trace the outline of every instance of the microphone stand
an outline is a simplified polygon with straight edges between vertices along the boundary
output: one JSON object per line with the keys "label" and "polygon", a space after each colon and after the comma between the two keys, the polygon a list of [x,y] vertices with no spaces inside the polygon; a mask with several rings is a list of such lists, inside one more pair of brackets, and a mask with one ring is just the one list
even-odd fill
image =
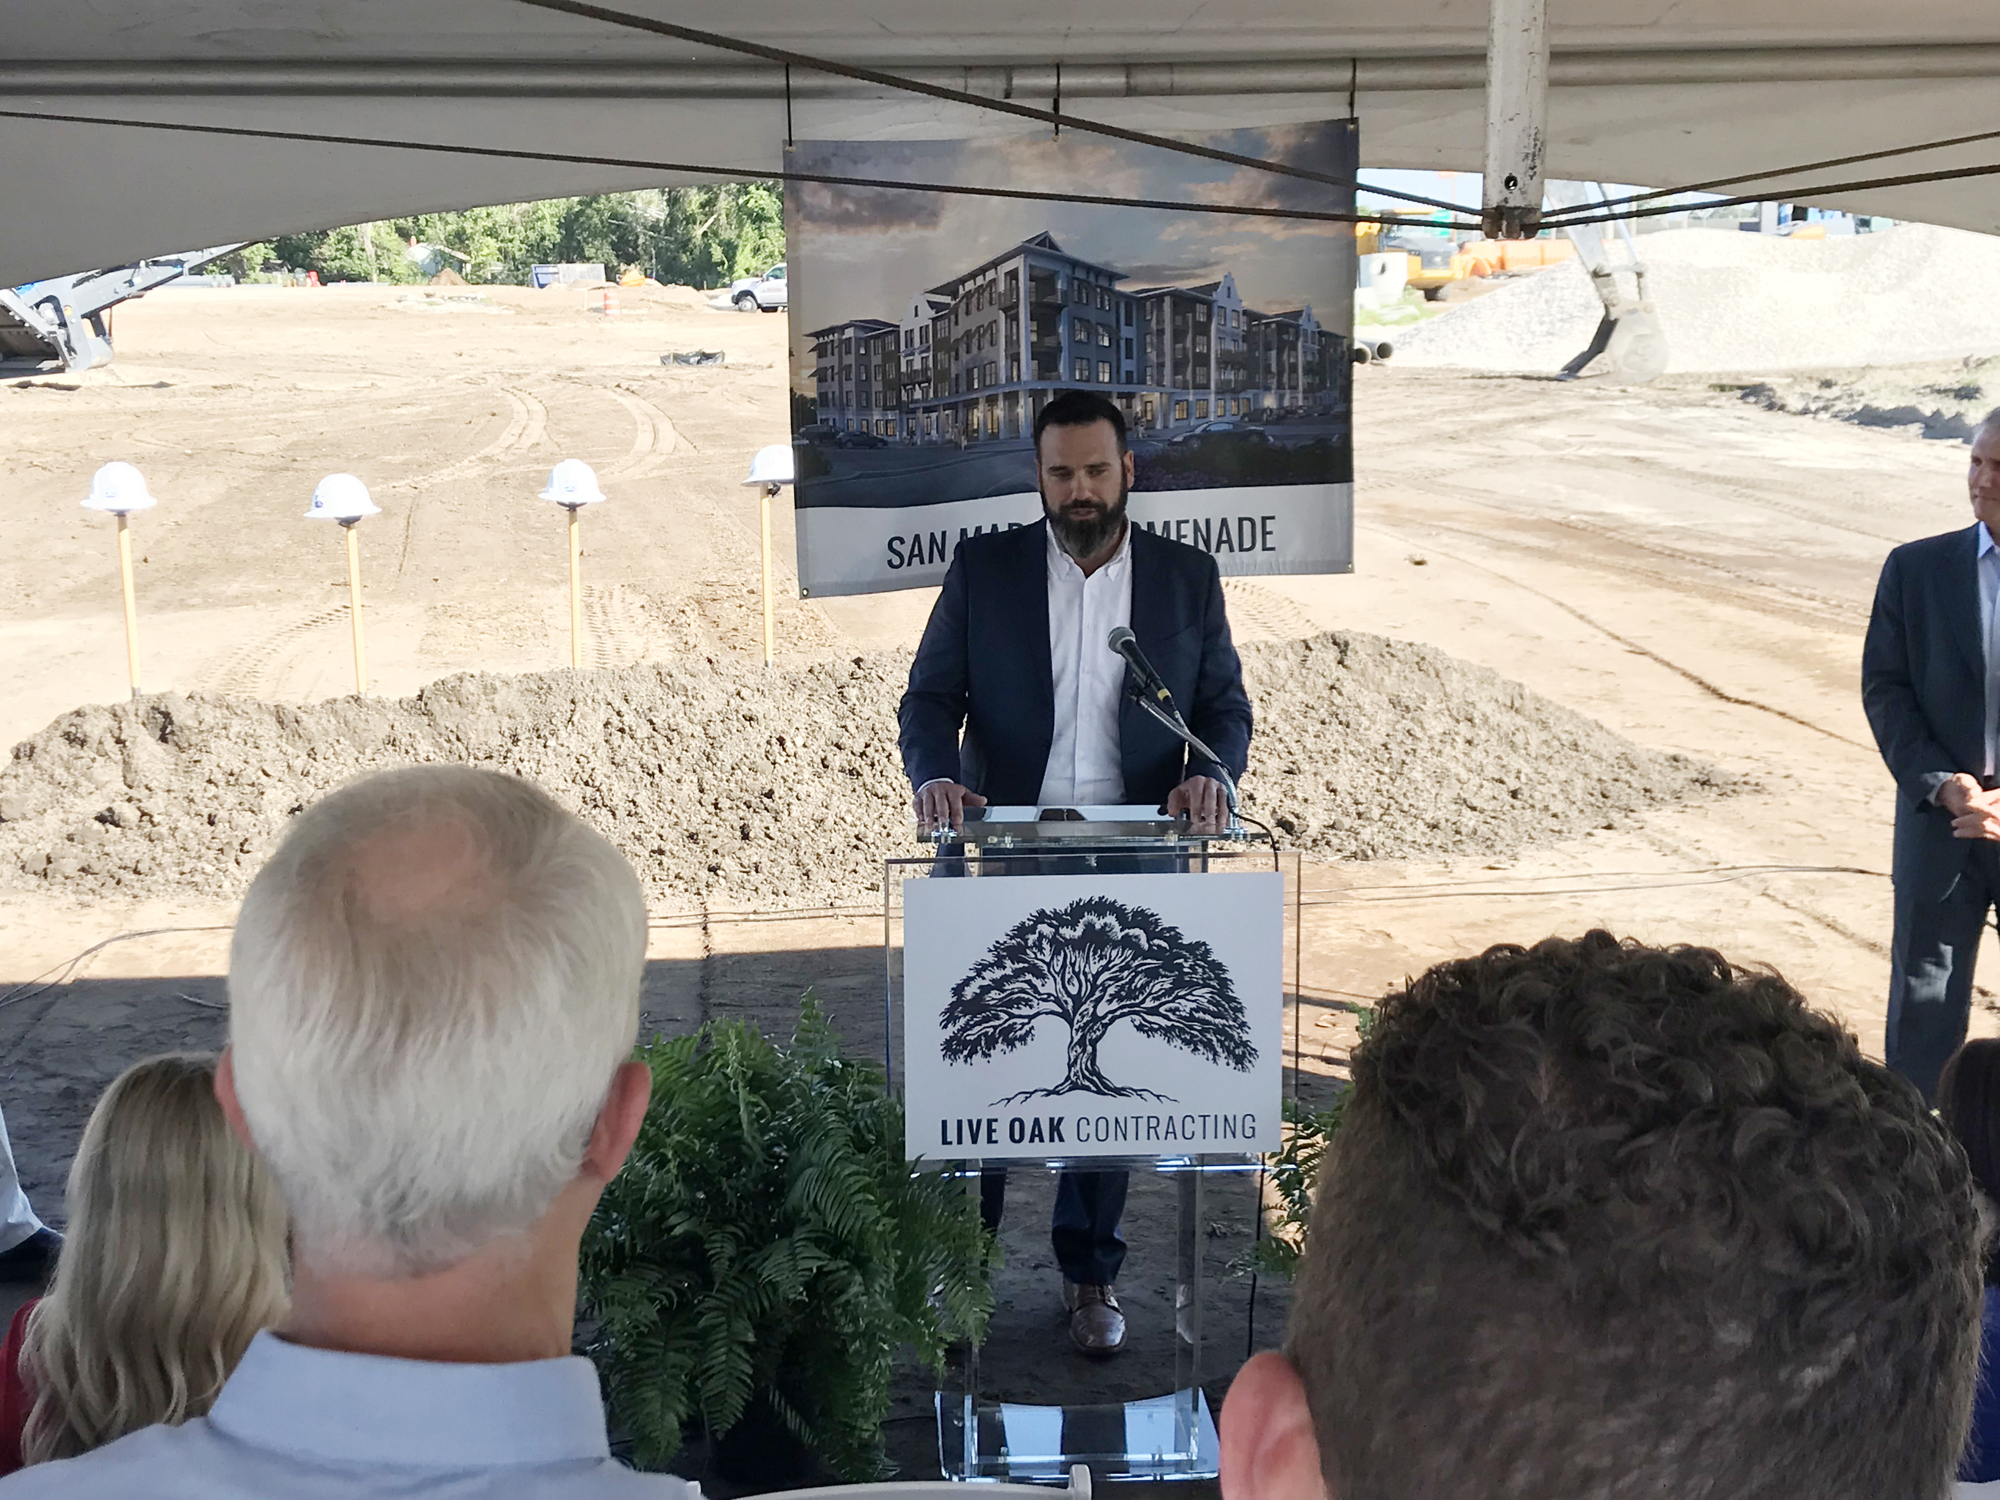
{"label": "microphone stand", "polygon": [[1211,763],[1224,786],[1230,817],[1229,825],[1221,832],[1223,837],[1241,840],[1247,833],[1241,821],[1237,785],[1227,767],[1209,746],[1190,730],[1168,696],[1165,707],[1128,676],[1127,693],[1131,699],[1171,732],[1187,744],[1196,754]]}

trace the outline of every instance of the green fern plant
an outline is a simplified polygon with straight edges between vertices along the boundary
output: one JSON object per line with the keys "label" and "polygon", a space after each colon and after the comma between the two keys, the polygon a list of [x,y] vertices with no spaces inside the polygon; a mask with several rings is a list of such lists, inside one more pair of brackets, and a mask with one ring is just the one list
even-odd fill
{"label": "green fern plant", "polygon": [[583,1243],[581,1291],[585,1309],[601,1323],[592,1351],[605,1378],[613,1414],[632,1437],[639,1466],[661,1469],[675,1457],[692,1418],[717,1438],[734,1426],[758,1396],[827,1465],[849,1482],[883,1475],[882,1435],[896,1351],[905,1344],[936,1368],[956,1339],[981,1340],[990,1311],[993,1244],[961,1184],[912,1171],[905,1160],[903,1112],[877,1067],[841,1056],[836,1034],[808,993],[790,1047],[777,1047],[748,1023],[715,1021],[691,1036],[657,1041],[637,1054],[653,1070],[653,1099],[633,1153],[602,1199]]}
{"label": "green fern plant", "polygon": [[[1349,1096],[1345,1090],[1324,1110],[1307,1110],[1292,1096],[1282,1101],[1283,1143],[1280,1150],[1264,1157],[1276,1211],[1267,1226],[1267,1234],[1244,1257],[1238,1270],[1280,1276],[1289,1281],[1295,1278],[1304,1250],[1311,1214],[1313,1189],[1317,1183],[1326,1152],[1341,1123]],[[1374,1009],[1362,1008],[1356,1016],[1359,1037],[1364,1042],[1374,1027]]]}

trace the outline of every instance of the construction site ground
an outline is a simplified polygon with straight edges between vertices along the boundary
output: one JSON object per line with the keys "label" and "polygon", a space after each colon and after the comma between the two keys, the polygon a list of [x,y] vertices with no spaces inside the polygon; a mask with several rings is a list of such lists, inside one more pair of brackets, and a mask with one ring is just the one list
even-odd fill
{"label": "construction site ground", "polygon": [[[1652,749],[1680,751],[1750,779],[1752,788],[1509,857],[1304,865],[1298,1029],[1311,1093],[1341,1071],[1357,1008],[1438,959],[1597,925],[1653,942],[1694,942],[1779,969],[1879,1053],[1888,970],[1891,791],[1858,705],[1858,655],[1879,562],[1894,543],[1967,524],[1963,443],[1773,411],[1691,375],[1639,390],[1391,364],[1356,371],[1357,566],[1352,576],[1232,580],[1225,590],[1239,639],[1284,639],[1340,627],[1424,642],[1504,674]],[[117,312],[118,363],[103,372],[0,386],[0,738],[13,744],[79,703],[119,700],[127,688],[112,523],[78,508],[96,465],[121,457],[142,467],[161,505],[133,520],[146,685],[305,701],[352,691],[344,557],[337,529],[302,520],[315,480],[332,469],[362,474],[384,510],[361,528],[373,690],[398,695],[452,671],[537,671],[568,664],[563,514],[534,495],[558,456],[595,463],[611,502],[583,515],[589,660],[599,667],[702,653],[754,664],[760,644],[757,492],[740,485],[757,446],[786,440],[785,318],[715,311],[689,291],[626,292],[615,316],[581,290],[340,288],[161,292]],[[100,1086],[137,1055],[220,1039],[229,904],[0,896],[0,1097],[31,1196],[55,1217],[77,1126]],[[667,1029],[734,1014],[780,1027],[809,986],[861,1035],[881,1033],[883,924],[879,891],[832,912],[661,910],[654,928],[646,1017]],[[1016,1194],[990,1374],[1001,1392],[1080,1401],[1172,1383],[1170,1193],[1151,1183],[1133,1201],[1132,1350],[1108,1368],[1061,1356],[1042,1192]],[[842,656],[915,642],[931,592],[801,602],[792,587],[789,507],[777,514],[780,656]],[[1211,1386],[1218,1393],[1247,1345],[1248,1283],[1219,1277],[1222,1327]],[[1211,1266],[1241,1254],[1254,1223],[1247,1201],[1211,1212]],[[904,1453],[921,1451],[931,1409],[918,1381],[898,1401]],[[1973,1029],[1992,1035],[2000,968],[1989,952]],[[1284,1301],[1263,1286],[1254,1341],[1274,1342]],[[723,348],[722,367],[665,367],[664,352]],[[903,828],[882,829],[884,854],[914,853]]]}

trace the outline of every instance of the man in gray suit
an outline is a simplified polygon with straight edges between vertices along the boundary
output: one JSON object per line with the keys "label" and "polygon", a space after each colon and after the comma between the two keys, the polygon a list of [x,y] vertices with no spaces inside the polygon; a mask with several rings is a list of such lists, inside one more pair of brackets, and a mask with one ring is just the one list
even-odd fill
{"label": "man in gray suit", "polygon": [[1993,412],[1975,433],[1967,476],[1974,526],[1898,546],[1889,554],[1881,574],[1863,652],[1862,701],[1877,743],[1897,785],[1893,864],[1894,930],[1885,1061],[1932,1097],[1942,1065],[1965,1039],[1976,952],[1987,915],[2000,899],[2000,676],[2000,439],[2000,411]]}

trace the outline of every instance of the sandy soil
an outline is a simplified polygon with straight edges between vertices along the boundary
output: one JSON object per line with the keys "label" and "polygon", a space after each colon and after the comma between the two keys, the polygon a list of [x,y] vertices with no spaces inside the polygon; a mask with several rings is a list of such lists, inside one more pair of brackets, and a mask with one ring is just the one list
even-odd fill
{"label": "sandy soil", "polygon": [[[1778,967],[1879,1049],[1888,962],[1890,787],[1856,700],[1859,645],[1880,557],[1896,542],[1966,524],[1962,445],[1767,410],[1693,380],[1643,392],[1390,366],[1357,373],[1358,568],[1352,577],[1266,579],[1227,588],[1239,636],[1272,641],[1349,628],[1426,643],[1491,668],[1653,750],[1680,752],[1750,778],[1755,791],[1682,806],[1511,858],[1308,864],[1304,880],[1302,1033],[1309,1086],[1340,1071],[1356,1007],[1438,958],[1600,923],[1654,941],[1698,941]],[[95,465],[118,456],[139,462],[163,503],[136,523],[147,686],[226,689],[296,702],[351,689],[339,536],[300,519],[319,474],[348,467],[368,479],[385,514],[364,524],[371,660],[379,689],[402,694],[453,670],[541,670],[567,661],[561,514],[532,496],[552,461],[573,454],[597,463],[612,501],[584,516],[593,660],[601,666],[758,650],[756,495],[738,484],[756,446],[784,439],[783,320],[626,296],[627,315],[603,318],[581,294],[510,292],[427,312],[395,290],[266,291],[157,293],[119,312],[120,361],[105,377],[0,390],[0,739],[22,740],[77,704],[123,698],[124,668],[111,526],[77,508]],[[78,1125],[101,1083],[142,1052],[217,1037],[228,904],[0,896],[0,1089],[31,1193],[53,1216]],[[846,910],[772,918],[720,911],[660,918],[648,981],[648,1018],[668,1028],[728,1012],[780,1021],[800,990],[814,984],[863,1040],[880,1024],[880,907],[860,891]],[[1023,1192],[1009,1212],[1010,1261],[989,1369],[1054,1400],[1165,1390],[1171,1375],[1164,1209],[1134,1209],[1133,1349],[1107,1369],[1062,1352],[1039,1205]],[[789,662],[912,645],[931,595],[780,603],[779,650]],[[1234,1322],[1217,1340],[1216,1392],[1244,1348],[1243,1284],[1218,1281]],[[919,1381],[900,1398],[899,1449],[921,1457],[930,1406]],[[666,369],[662,351],[722,346],[730,363],[720,370]],[[1233,1255],[1244,1218],[1217,1212],[1211,1266]],[[1274,1340],[1283,1303],[1261,1291],[1256,1341]],[[1991,954],[1974,1029],[1996,1033]],[[779,564],[790,595],[789,514],[779,515]]]}

